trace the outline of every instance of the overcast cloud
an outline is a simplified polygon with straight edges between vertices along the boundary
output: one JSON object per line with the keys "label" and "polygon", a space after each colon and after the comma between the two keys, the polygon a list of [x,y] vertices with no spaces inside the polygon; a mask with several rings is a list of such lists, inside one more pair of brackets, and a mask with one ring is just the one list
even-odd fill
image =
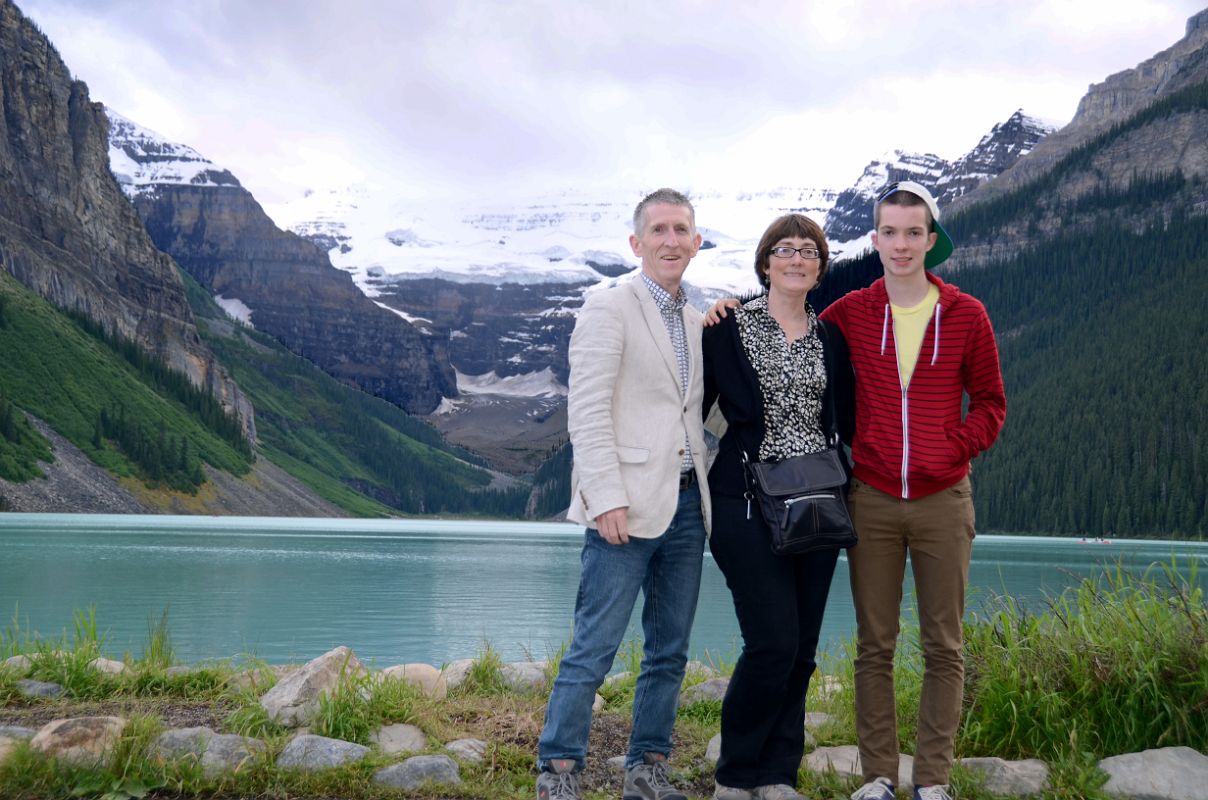
{"label": "overcast cloud", "polygon": [[416,195],[524,195],[546,188],[667,184],[691,188],[793,185],[843,188],[855,180],[869,160],[897,147],[955,158],[1016,109],[1059,123],[1068,122],[1088,85],[1136,64],[1177,41],[1203,0],[1023,0],[1011,4],[952,0],[868,0],[703,2],[692,0],[598,2],[409,0],[17,0],[55,44],[75,76],[88,83],[92,98],[229,168],[264,202],[283,201],[307,188],[331,188],[350,181],[390,182]]}

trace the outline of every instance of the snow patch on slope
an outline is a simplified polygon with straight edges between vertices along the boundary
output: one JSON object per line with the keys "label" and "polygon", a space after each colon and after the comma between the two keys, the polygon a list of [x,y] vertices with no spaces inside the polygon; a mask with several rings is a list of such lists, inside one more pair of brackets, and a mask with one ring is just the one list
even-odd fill
{"label": "snow patch on slope", "polygon": [[240,300],[235,298],[225,298],[221,295],[217,295],[213,297],[216,304],[220,306],[228,316],[249,326],[254,327],[252,323],[252,310]]}
{"label": "snow patch on slope", "polygon": [[456,375],[458,391],[462,394],[489,394],[531,398],[540,397],[558,397],[567,396],[568,388],[560,383],[549,367],[540,371],[504,377],[500,377],[493,371],[480,375],[466,375],[457,370]]}

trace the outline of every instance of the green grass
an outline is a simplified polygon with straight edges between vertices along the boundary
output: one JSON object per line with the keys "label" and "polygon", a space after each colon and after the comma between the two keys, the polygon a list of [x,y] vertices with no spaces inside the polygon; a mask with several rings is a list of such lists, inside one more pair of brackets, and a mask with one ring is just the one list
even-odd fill
{"label": "green grass", "polygon": [[485,491],[492,478],[482,467],[482,459],[447,443],[436,429],[385,401],[340,383],[264,334],[232,322],[190,277],[183,275],[200,333],[255,406],[260,449],[265,457],[308,485],[325,499],[358,516],[384,516],[402,513],[445,513],[515,517],[522,516],[528,488],[503,493]]}
{"label": "green grass", "polygon": [[[967,673],[964,716],[956,744],[957,756],[1039,757],[1049,763],[1051,780],[1040,800],[1109,800],[1102,790],[1106,777],[1096,766],[1102,757],[1172,744],[1208,750],[1204,705],[1208,696],[1208,613],[1202,593],[1173,567],[1136,577],[1115,568],[1052,599],[1043,611],[1033,614],[1004,599],[998,609],[966,623]],[[104,649],[94,614],[79,612],[72,631],[47,642],[15,621],[0,634],[0,653],[28,652],[36,661],[28,676],[67,680],[74,701],[211,698],[230,710],[219,728],[264,740],[269,751],[239,774],[207,779],[189,763],[161,763],[146,752],[162,725],[153,713],[135,714],[114,755],[99,768],[57,766],[22,745],[0,768],[0,798],[110,797],[125,800],[154,789],[158,796],[309,798],[332,797],[365,800],[400,796],[371,782],[374,771],[401,759],[374,752],[364,762],[313,775],[276,768],[275,762],[290,732],[269,720],[258,697],[274,680],[264,666],[258,690],[234,688],[237,666],[226,661],[179,677],[164,675],[173,658],[166,615],[150,622],[142,658],[127,657],[127,675],[98,675],[85,665]],[[509,692],[500,678],[501,656],[487,643],[463,683],[444,700],[432,700],[407,683],[374,675],[349,678],[322,701],[311,732],[365,744],[376,727],[401,721],[419,725],[435,743],[470,736],[489,742],[485,761],[479,765],[462,764],[462,786],[418,791],[404,796],[427,798],[531,798],[536,742],[547,698],[543,692]],[[855,743],[851,662],[846,651],[823,657],[823,669],[811,684],[807,710],[828,712],[834,721],[814,733],[820,746]],[[703,751],[719,728],[720,702],[703,701],[682,706],[677,719],[675,770],[698,787],[710,784],[712,773]],[[898,674],[900,734],[907,753],[912,748],[921,661],[917,648],[917,626],[906,621]],[[630,714],[634,679],[642,656],[639,642],[627,642],[616,665],[635,674],[600,689],[608,702],[606,713],[624,719]],[[798,788],[810,798],[842,800],[860,781],[800,770]],[[957,766],[951,780],[953,795],[961,800],[993,800],[976,775]],[[19,705],[14,674],[0,670],[0,701]],[[599,790],[587,794],[588,800],[603,800],[613,795]],[[686,685],[705,677],[691,672]]]}
{"label": "green grass", "polygon": [[[524,486],[502,493],[485,489],[492,479],[478,457],[451,445],[430,425],[390,404],[338,382],[269,337],[231,323],[194,281],[185,279],[201,335],[255,406],[259,453],[309,486],[320,496],[355,516],[374,517],[438,513],[522,517],[528,491]],[[136,368],[118,350],[85,331],[77,322],[22,286],[6,273],[0,273],[0,294],[4,309],[0,340],[0,477],[22,482],[42,475],[36,462],[54,460],[48,442],[29,425],[21,411],[34,415],[81,449],[94,462],[118,477],[134,477],[153,487],[180,481],[157,481],[112,439],[97,434],[102,411],[137,421],[151,442],[167,441],[173,454],[182,452],[239,477],[250,470],[249,459],[202,424],[198,415]]]}
{"label": "green grass", "polygon": [[0,476],[11,481],[21,482],[44,476],[37,464],[40,460],[50,464],[54,459],[49,441],[33,427],[25,416],[0,390]]}
{"label": "green grass", "polygon": [[503,661],[498,652],[487,642],[471,666],[465,680],[454,691],[455,693],[488,697],[506,694],[510,691],[502,676]]}
{"label": "green grass", "polygon": [[967,626],[966,714],[960,742],[963,748],[1014,757],[1051,759],[1086,752],[1100,757],[1179,744],[1208,751],[1208,611],[1202,590],[1195,588],[1194,563],[1190,580],[1180,576],[1174,564],[1155,574],[1134,576],[1117,567],[1062,594],[1042,613],[1030,613],[1004,597],[998,612]]}
{"label": "green grass", "polygon": [[[154,390],[124,357],[80,328],[71,318],[20,285],[6,273],[0,272],[0,295],[6,298],[6,325],[0,329],[0,393],[17,408],[37,416],[78,447],[96,463],[118,476],[138,476],[140,471],[134,462],[107,440],[93,440],[101,410],[120,404],[131,418],[140,420],[152,435],[161,429],[174,440],[186,439],[192,452],[213,467],[238,475],[248,472],[249,460],[199,422],[180,402]],[[0,444],[0,473],[11,480],[29,480],[31,459],[40,457],[48,445],[36,433],[16,448]]]}

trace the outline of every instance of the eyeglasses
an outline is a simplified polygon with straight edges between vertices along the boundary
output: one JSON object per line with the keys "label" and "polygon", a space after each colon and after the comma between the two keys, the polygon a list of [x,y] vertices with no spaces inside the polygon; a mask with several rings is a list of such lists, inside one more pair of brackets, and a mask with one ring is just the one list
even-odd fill
{"label": "eyeglasses", "polygon": [[795,248],[787,246],[778,246],[771,249],[770,254],[776,257],[784,259],[792,258],[794,254],[799,253],[803,259],[809,260],[820,258],[820,250],[814,247],[809,247]]}

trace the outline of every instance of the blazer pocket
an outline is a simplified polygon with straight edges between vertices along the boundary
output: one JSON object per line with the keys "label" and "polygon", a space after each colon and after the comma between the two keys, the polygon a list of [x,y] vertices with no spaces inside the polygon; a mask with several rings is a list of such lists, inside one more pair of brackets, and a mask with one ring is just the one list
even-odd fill
{"label": "blazer pocket", "polygon": [[637,447],[617,446],[617,450],[618,460],[622,463],[643,463],[647,461],[649,456],[649,449]]}

